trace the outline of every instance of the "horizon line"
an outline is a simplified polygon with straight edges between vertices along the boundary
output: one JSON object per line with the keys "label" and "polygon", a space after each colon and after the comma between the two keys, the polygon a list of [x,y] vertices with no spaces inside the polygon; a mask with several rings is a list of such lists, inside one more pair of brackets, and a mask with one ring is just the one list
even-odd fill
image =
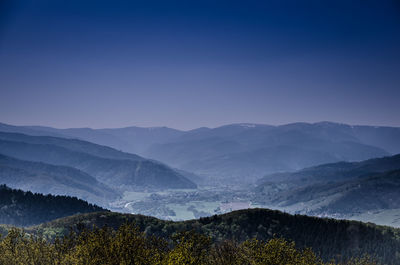
{"label": "horizon line", "polygon": [[388,128],[400,128],[400,126],[387,125],[365,124],[353,124],[341,122],[322,120],[323,121],[311,122],[299,121],[295,122],[283,123],[279,124],[257,123],[248,122],[228,123],[213,127],[209,126],[203,126],[197,127],[190,129],[182,129],[171,127],[165,125],[157,126],[142,126],[132,125],[117,127],[58,127],[50,125],[41,125],[35,124],[31,125],[27,124],[13,124],[4,122],[0,122],[0,125],[5,125],[19,127],[42,127],[56,129],[60,130],[77,129],[104,130],[109,129],[125,129],[130,128],[153,129],[166,128],[186,132],[191,131],[199,129],[214,129],[223,127],[228,126],[237,125],[241,125],[251,127],[251,125],[256,126],[265,126],[278,127],[296,124],[306,124],[313,125],[327,123],[325,124],[330,124],[343,125],[352,127],[357,126],[362,126]]}

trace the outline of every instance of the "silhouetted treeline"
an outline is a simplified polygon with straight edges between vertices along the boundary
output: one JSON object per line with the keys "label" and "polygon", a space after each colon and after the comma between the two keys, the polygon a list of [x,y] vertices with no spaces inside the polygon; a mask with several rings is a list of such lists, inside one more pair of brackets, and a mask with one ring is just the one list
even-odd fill
{"label": "silhouetted treeline", "polygon": [[79,213],[83,213],[99,211],[104,211],[105,209],[74,197],[46,195],[8,188],[6,185],[0,185],[0,224],[10,224],[18,226],[25,226],[42,223],[62,217],[68,216]]}

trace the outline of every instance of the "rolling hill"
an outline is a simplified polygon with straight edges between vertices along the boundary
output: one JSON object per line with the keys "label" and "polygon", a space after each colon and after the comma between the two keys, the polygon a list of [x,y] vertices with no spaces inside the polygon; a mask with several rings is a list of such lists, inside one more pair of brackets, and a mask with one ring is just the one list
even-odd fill
{"label": "rolling hill", "polygon": [[71,167],[78,169],[94,177],[98,180],[112,187],[135,186],[145,186],[161,188],[196,188],[195,184],[177,172],[165,165],[155,161],[142,158],[136,155],[120,152],[114,149],[78,140],[53,137],[33,136],[4,132],[0,134],[0,153],[19,159]]}
{"label": "rolling hill", "polygon": [[[333,216],[337,218],[347,219],[351,219],[368,214],[372,217],[377,213],[379,214],[388,210],[397,211],[400,215],[400,170],[387,171],[389,172],[366,175],[361,178],[354,179],[332,183],[317,184],[311,185],[305,187],[286,190],[276,193],[271,201],[277,206],[296,212],[305,214],[323,216]],[[395,217],[391,222],[382,218],[382,222],[394,226],[399,226],[398,222]],[[364,219],[368,216],[363,217],[357,219]]]}
{"label": "rolling hill", "polygon": [[265,176],[258,181],[260,187],[274,183],[286,184],[289,187],[294,187],[305,186],[320,183],[338,182],[339,181],[355,179],[366,175],[393,170],[400,169],[400,154],[397,155],[371,159],[359,162],[343,162],[324,164],[317,166],[307,168],[294,172],[271,174]]}
{"label": "rolling hill", "polygon": [[0,131],[17,132],[36,135],[54,135],[85,140],[119,149],[124,151],[137,153],[143,156],[155,159],[174,167],[207,177],[251,182],[265,174],[288,171],[292,171],[320,164],[344,161],[358,161],[400,153],[400,128],[392,127],[366,126],[356,126],[327,122],[317,123],[295,123],[277,126],[254,124],[234,124],[213,128],[200,128],[188,131],[182,131],[164,127],[145,128],[135,127],[108,129],[95,129],[83,128],[59,129],[37,126],[13,126],[1,123]]}
{"label": "rolling hill", "polygon": [[119,197],[118,193],[104,184],[98,181],[93,177],[77,169],[71,167],[51,165],[45,163],[20,160],[6,156],[0,154],[0,184],[5,184],[10,187],[19,189],[28,190],[39,193],[49,194],[74,196],[88,201],[102,205],[106,205],[110,200],[114,200]]}
{"label": "rolling hill", "polygon": [[87,128],[79,128],[59,129],[42,126],[16,126],[0,123],[0,131],[19,133],[37,136],[54,136],[58,137],[79,139],[102,145],[113,147],[118,150],[122,150],[126,152],[143,154],[146,149],[150,146],[157,143],[169,141],[185,133],[182,131],[166,127],[156,127],[146,128],[131,126],[132,127],[118,128],[95,129]]}
{"label": "rolling hill", "polygon": [[379,226],[359,222],[319,218],[297,215],[291,215],[277,211],[265,209],[248,209],[199,219],[181,222],[163,221],[155,218],[138,215],[123,214],[107,212],[83,214],[59,219],[27,229],[29,233],[39,233],[51,236],[67,234],[69,227],[85,226],[89,228],[95,225],[99,227],[106,225],[115,229],[127,222],[133,222],[148,235],[154,235],[164,237],[168,237],[179,231],[195,230],[200,233],[211,236],[213,240],[218,242],[229,239],[241,242],[247,239],[254,238],[261,240],[266,240],[276,237],[280,237],[294,241],[299,248],[310,247],[322,256],[325,260],[336,259],[340,261],[348,258],[368,254],[386,264],[395,264],[399,262],[400,244],[399,236],[400,230],[388,227]]}
{"label": "rolling hill", "polygon": [[173,142],[154,145],[150,147],[146,155],[172,165],[198,174],[220,178],[228,178],[247,179],[251,181],[268,173],[298,170],[302,168],[325,163],[343,161],[358,161],[390,154],[380,147],[370,145],[357,138],[352,131],[343,130],[340,125],[325,123],[308,124],[304,123],[298,123],[280,126],[274,126],[246,124],[229,125],[212,129],[189,131]]}
{"label": "rolling hill", "polygon": [[400,206],[400,155],[373,159],[360,162],[344,162],[322,165],[305,169],[291,173],[284,173],[267,175],[259,181],[259,185],[254,189],[254,202],[268,205],[272,207],[294,213],[299,213],[320,216],[328,216],[345,219],[354,219],[366,221],[372,221],[387,225],[400,227]]}

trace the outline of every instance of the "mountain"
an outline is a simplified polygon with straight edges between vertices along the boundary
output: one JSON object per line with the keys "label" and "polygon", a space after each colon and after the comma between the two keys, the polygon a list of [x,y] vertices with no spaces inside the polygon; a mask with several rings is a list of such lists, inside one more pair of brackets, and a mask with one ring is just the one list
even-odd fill
{"label": "mountain", "polygon": [[75,214],[92,212],[105,211],[105,209],[76,198],[65,196],[44,195],[21,190],[11,189],[4,185],[0,185],[0,223],[21,226],[25,226],[37,224],[53,220],[59,218]]}
{"label": "mountain", "polygon": [[92,202],[103,205],[108,201],[117,199],[120,196],[114,190],[101,183],[91,176],[77,169],[71,167],[51,165],[40,162],[25,161],[16,159],[2,155],[0,155],[0,184],[5,184],[10,187],[28,190],[39,193],[61,195],[67,195],[77,197]]}
{"label": "mountain", "polygon": [[153,127],[145,128],[132,126],[132,127],[109,129],[98,129],[97,132],[105,133],[113,136],[127,143],[128,143],[129,149],[122,148],[123,150],[135,153],[144,154],[148,147],[154,144],[168,142],[177,138],[185,133],[182,131],[166,127]]}
{"label": "mountain", "polygon": [[16,126],[0,123],[0,131],[19,133],[37,136],[53,136],[67,138],[72,138],[84,140],[101,145],[109,146],[118,150],[122,150],[126,152],[143,154],[148,147],[154,144],[166,142],[180,136],[185,133],[182,131],[166,127],[154,127],[146,128],[131,126],[132,127],[118,128],[95,129],[87,128],[77,128],[59,129],[42,126]]}
{"label": "mountain", "polygon": [[150,147],[146,155],[150,157],[167,163],[171,165],[197,174],[221,178],[247,179],[250,181],[267,173],[298,170],[302,168],[324,163],[344,161],[357,161],[390,154],[382,148],[370,145],[361,141],[351,131],[343,130],[342,125],[326,123],[309,124],[305,123],[297,123],[280,126],[273,126],[250,124],[229,125],[216,128],[190,131],[172,142],[154,145]]}
{"label": "mountain", "polygon": [[111,148],[79,140],[42,136],[31,136],[20,134],[4,132],[0,134],[0,153],[19,159],[46,163],[71,167],[78,169],[94,177],[98,180],[112,187],[137,186],[145,186],[163,188],[196,188],[195,184],[177,172],[165,165],[155,161],[142,158],[136,155],[121,152]]}
{"label": "mountain", "polygon": [[399,264],[400,242],[399,238],[400,230],[388,227],[379,226],[359,222],[310,217],[301,215],[291,215],[277,211],[265,209],[248,209],[199,219],[179,222],[164,221],[152,217],[106,212],[83,214],[63,218],[28,229],[28,233],[34,233],[56,235],[64,235],[69,232],[69,227],[77,228],[83,225],[90,228],[94,225],[101,227],[106,225],[115,229],[127,222],[133,222],[148,235],[168,237],[180,231],[194,230],[200,233],[210,236],[215,241],[220,242],[228,239],[242,242],[247,239],[256,238],[260,240],[268,240],[272,238],[283,238],[295,241],[298,248],[311,247],[317,253],[326,260],[335,259],[339,261],[368,254],[384,264]]}
{"label": "mountain", "polygon": [[305,186],[318,183],[325,183],[336,182],[344,180],[349,180],[358,178],[376,173],[400,169],[400,154],[398,155],[372,159],[359,162],[342,162],[325,164],[313,167],[307,168],[294,172],[271,174],[265,176],[257,182],[261,185],[259,187],[267,186],[273,183],[285,184],[289,187],[296,187]]}
{"label": "mountain", "polygon": [[123,152],[117,150],[109,147],[95,144],[89,142],[76,139],[70,139],[57,137],[41,136],[33,136],[24,134],[16,133],[6,133],[0,131],[0,139],[8,141],[22,142],[31,144],[46,145],[50,145],[60,147],[71,151],[83,153],[96,156],[103,158],[131,160],[136,161],[144,161],[145,159],[137,155]]}
{"label": "mountain", "polygon": [[344,162],[322,165],[305,169],[291,173],[283,173],[267,175],[259,181],[259,185],[254,189],[254,202],[290,212],[321,216],[368,221],[399,227],[400,207],[400,155],[373,159],[360,162]]}
{"label": "mountain", "polygon": [[357,126],[328,122],[317,123],[295,123],[277,126],[254,124],[234,124],[213,128],[204,127],[188,131],[182,131],[164,127],[145,128],[133,127],[110,129],[93,129],[85,128],[63,129],[35,126],[13,126],[4,124],[0,125],[0,131],[11,131],[37,135],[39,131],[42,135],[50,134],[62,135],[62,137],[77,138],[112,147],[128,152],[132,152],[161,161],[176,168],[182,169],[206,177],[244,181],[251,181],[266,174],[287,171],[292,171],[320,164],[342,161],[358,161],[400,153],[400,128],[392,127],[366,126]]}
{"label": "mountain", "polygon": [[18,133],[36,136],[52,136],[61,137],[64,135],[56,133],[57,130],[54,130],[54,132],[40,129],[42,128],[46,128],[48,127],[34,126],[19,126],[11,125],[3,123],[0,123],[0,131],[3,132]]}
{"label": "mountain", "polygon": [[[112,147],[118,150],[123,150],[129,152],[136,153],[130,147],[130,143],[116,137],[105,132],[102,132],[98,130],[89,128],[80,128],[58,129],[49,127],[39,126],[21,126],[25,130],[32,130],[39,131],[43,134],[40,135],[48,135],[61,137],[65,138],[78,139],[84,140],[89,142],[101,145],[108,146]],[[13,131],[19,133],[25,133],[17,130]]]}
{"label": "mountain", "polygon": [[361,142],[371,144],[369,145],[377,146],[386,150],[392,154],[400,153],[400,128],[388,127],[366,126],[353,126],[353,131],[356,136]]}
{"label": "mountain", "polygon": [[[278,192],[275,196],[273,202],[277,203],[278,206],[298,212],[313,215],[320,215],[333,216],[346,219],[353,218],[364,219],[368,216],[361,217],[367,214],[373,216],[375,213],[380,214],[388,210],[396,211],[400,214],[400,169],[386,172],[374,174],[355,179],[332,183],[316,184],[290,190]],[[398,226],[396,218],[390,220],[389,216],[381,220],[389,225]]]}

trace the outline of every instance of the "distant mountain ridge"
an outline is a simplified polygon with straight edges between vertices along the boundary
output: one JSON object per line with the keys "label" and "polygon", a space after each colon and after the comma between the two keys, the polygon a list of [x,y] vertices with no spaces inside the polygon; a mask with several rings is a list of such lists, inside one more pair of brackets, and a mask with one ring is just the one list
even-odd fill
{"label": "distant mountain ridge", "polygon": [[0,184],[5,184],[12,188],[16,188],[44,194],[65,195],[72,196],[105,206],[111,200],[117,199],[119,195],[116,191],[98,181],[93,177],[77,169],[71,167],[52,165],[40,162],[36,162],[20,160],[6,156],[0,154]]}
{"label": "distant mountain ridge", "polygon": [[213,128],[200,128],[188,131],[182,131],[164,127],[145,128],[133,127],[110,129],[90,129],[86,128],[64,129],[58,129],[36,126],[9,126],[5,124],[0,124],[0,130],[16,131],[20,130],[28,134],[54,134],[91,141],[98,144],[102,144],[126,151],[135,153],[161,161],[175,167],[203,176],[222,179],[234,179],[251,181],[269,173],[298,170],[302,168],[327,163],[342,161],[358,161],[400,153],[400,128],[395,127],[363,126],[357,126],[328,122],[317,123],[295,123],[277,126],[257,124],[234,124]]}
{"label": "distant mountain ridge", "polygon": [[[167,163],[176,167],[202,175],[218,178],[232,178],[253,180],[268,173],[297,170],[302,168],[325,163],[343,161],[357,161],[391,154],[381,148],[363,143],[353,134],[349,134],[339,125],[322,123],[316,124],[298,123],[280,126],[254,125],[243,124],[222,126],[218,128],[198,131],[188,132],[173,142],[150,146],[147,156]],[[400,144],[400,129],[398,129],[399,135],[398,140]]]}
{"label": "distant mountain ridge", "polygon": [[79,139],[102,145],[112,147],[116,149],[131,153],[135,153],[143,154],[146,149],[151,145],[156,143],[168,141],[184,134],[186,132],[166,127],[155,127],[145,128],[133,126],[122,128],[99,129],[83,128],[77,128],[59,129],[43,126],[16,126],[0,123],[0,131],[7,132],[21,133],[36,136],[51,136],[69,138]]}
{"label": "distant mountain ridge", "polygon": [[125,185],[142,186],[150,186],[164,188],[196,188],[195,184],[174,170],[163,164],[152,160],[145,159],[136,155],[121,152],[111,148],[79,140],[42,136],[30,136],[22,134],[10,133],[1,132],[0,135],[0,153],[20,159],[76,168],[94,177],[100,181],[112,187],[120,187]]}

